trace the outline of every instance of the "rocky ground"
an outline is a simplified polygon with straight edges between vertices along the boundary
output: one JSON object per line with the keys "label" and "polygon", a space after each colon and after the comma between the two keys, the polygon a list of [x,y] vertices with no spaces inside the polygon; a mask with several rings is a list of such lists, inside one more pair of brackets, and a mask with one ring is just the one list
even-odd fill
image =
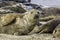
{"label": "rocky ground", "polygon": [[[21,3],[14,2],[10,1],[7,2],[1,2],[0,5],[0,40],[60,40],[59,37],[60,39],[60,8],[54,7],[42,8],[42,10],[33,9],[29,10],[25,7],[27,6]],[[8,5],[8,3],[9,3],[9,4]]]}
{"label": "rocky ground", "polygon": [[[37,34],[24,36],[15,36],[3,34],[0,34],[0,40],[58,40],[53,38],[52,38],[51,34]],[[49,36],[48,37],[48,35],[49,35]]]}

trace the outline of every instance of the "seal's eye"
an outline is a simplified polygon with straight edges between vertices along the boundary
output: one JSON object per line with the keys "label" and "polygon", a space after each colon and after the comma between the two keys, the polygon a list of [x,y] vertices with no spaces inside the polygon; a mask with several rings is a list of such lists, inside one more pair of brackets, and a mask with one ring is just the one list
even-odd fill
{"label": "seal's eye", "polygon": [[33,14],[33,12],[30,13]]}

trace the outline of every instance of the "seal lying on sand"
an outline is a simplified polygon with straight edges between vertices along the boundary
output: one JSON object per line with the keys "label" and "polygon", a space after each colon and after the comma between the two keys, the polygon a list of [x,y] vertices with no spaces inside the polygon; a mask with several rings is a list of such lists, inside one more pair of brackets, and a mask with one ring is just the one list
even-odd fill
{"label": "seal lying on sand", "polygon": [[[1,20],[2,22],[1,22],[3,26],[1,26],[1,30],[0,31],[1,31],[1,33],[6,33],[6,34],[13,34],[13,35],[22,35],[22,34],[28,34],[35,26],[39,19],[39,15],[40,13],[38,13],[38,11],[34,9],[28,12],[29,13],[23,16],[23,18],[21,18],[20,16],[16,14],[15,16],[14,14],[10,14],[10,15],[9,14],[6,14],[6,15],[2,16]],[[7,15],[9,15],[8,17]],[[9,18],[7,19],[7,18]],[[14,16],[13,15],[14,15]],[[10,16],[10,17],[9,16]],[[4,22],[3,22],[4,21]]]}

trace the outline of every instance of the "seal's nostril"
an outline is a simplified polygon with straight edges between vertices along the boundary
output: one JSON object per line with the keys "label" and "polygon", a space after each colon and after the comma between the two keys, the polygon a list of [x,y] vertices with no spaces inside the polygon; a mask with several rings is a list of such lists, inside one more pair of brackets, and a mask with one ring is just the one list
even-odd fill
{"label": "seal's nostril", "polygon": [[39,15],[37,13],[34,18],[35,19],[39,18]]}
{"label": "seal's nostril", "polygon": [[41,14],[39,12],[36,13]]}

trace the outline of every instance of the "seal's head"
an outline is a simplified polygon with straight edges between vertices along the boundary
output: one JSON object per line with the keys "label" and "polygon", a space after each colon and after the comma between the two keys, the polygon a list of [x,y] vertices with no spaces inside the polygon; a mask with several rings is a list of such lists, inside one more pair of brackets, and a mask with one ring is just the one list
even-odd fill
{"label": "seal's head", "polygon": [[39,19],[40,13],[38,10],[32,9],[34,10],[29,11],[28,15],[27,13],[27,17],[30,21],[31,20]]}

